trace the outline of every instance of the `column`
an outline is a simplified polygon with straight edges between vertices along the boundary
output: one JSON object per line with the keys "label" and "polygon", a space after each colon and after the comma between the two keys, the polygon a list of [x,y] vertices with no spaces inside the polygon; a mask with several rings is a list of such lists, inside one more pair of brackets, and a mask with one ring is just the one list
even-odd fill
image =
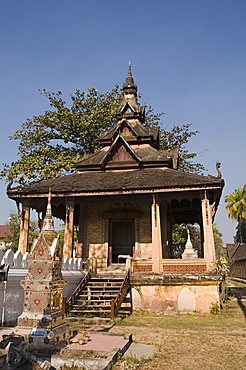
{"label": "column", "polygon": [[162,264],[162,249],[161,230],[160,211],[159,200],[157,195],[153,194],[152,197],[151,213],[152,229],[152,266],[153,272],[160,273],[164,272],[163,271]]}
{"label": "column", "polygon": [[80,204],[79,217],[79,228],[78,235],[77,252],[76,257],[83,258],[84,260],[87,256],[86,251],[86,237],[85,239],[86,233],[86,210],[84,205]]}
{"label": "column", "polygon": [[104,249],[106,257],[105,262],[105,267],[109,266],[110,265],[112,261],[110,261],[109,244],[109,222],[110,222],[108,218],[104,218]]}
{"label": "column", "polygon": [[212,221],[212,216],[211,207],[205,193],[204,199],[202,199],[202,220],[203,224],[204,244],[204,258],[208,263],[208,270],[210,270],[213,268],[213,264],[215,260],[215,249],[213,232]]}
{"label": "column", "polygon": [[29,205],[25,204],[22,204],[22,208],[20,216],[20,232],[18,248],[22,254],[23,255],[27,252],[28,244],[29,223],[30,221],[30,209]]}
{"label": "column", "polygon": [[74,201],[72,200],[67,200],[66,205],[66,218],[65,222],[64,239],[63,255],[63,259],[70,258],[72,257],[73,240],[74,226]]}
{"label": "column", "polygon": [[134,231],[135,237],[135,243],[133,247],[133,259],[137,258],[138,255],[138,257],[140,256],[141,258],[141,255],[139,255],[140,251],[139,250],[139,230],[140,226],[139,217],[135,217],[134,222],[134,229],[135,233]]}
{"label": "column", "polygon": [[166,201],[162,203],[161,208],[161,216],[162,214],[161,221],[161,226],[162,244],[162,254],[163,258],[169,258],[169,247],[170,249],[168,238],[168,223],[167,216],[168,204]]}

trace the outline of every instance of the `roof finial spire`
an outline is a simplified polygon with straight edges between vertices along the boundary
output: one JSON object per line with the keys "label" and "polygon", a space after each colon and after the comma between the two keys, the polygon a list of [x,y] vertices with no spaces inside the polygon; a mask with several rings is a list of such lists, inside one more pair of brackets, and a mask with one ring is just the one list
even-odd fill
{"label": "roof finial spire", "polygon": [[135,83],[132,74],[131,63],[129,60],[128,69],[128,74],[126,78],[125,83],[123,85],[123,90],[124,94],[135,94],[133,95],[137,96],[137,85]]}
{"label": "roof finial spire", "polygon": [[128,77],[132,77],[131,63],[129,60],[128,67]]}
{"label": "roof finial spire", "polygon": [[53,231],[54,229],[54,224],[52,215],[51,198],[51,187],[49,187],[48,201],[47,205],[46,214],[43,222],[42,231]]}

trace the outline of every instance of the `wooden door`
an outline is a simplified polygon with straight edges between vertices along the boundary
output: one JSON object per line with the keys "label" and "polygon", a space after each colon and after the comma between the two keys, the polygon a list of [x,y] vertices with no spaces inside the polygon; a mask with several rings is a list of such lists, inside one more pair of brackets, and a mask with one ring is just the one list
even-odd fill
{"label": "wooden door", "polygon": [[124,255],[124,256],[128,255],[133,256],[134,238],[134,232],[133,221],[131,220],[124,220],[120,221],[112,221],[112,257],[111,259],[112,263],[118,263],[118,256],[120,255]]}

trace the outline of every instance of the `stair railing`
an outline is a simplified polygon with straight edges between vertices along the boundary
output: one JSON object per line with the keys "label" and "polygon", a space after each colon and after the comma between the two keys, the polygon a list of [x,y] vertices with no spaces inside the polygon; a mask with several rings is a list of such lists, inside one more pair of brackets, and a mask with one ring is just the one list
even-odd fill
{"label": "stair railing", "polygon": [[130,270],[128,270],[125,276],[118,293],[116,298],[111,300],[111,307],[110,318],[113,320],[117,315],[120,309],[121,305],[125,298],[129,290],[130,286]]}
{"label": "stair railing", "polygon": [[72,294],[66,302],[66,312],[68,312],[71,306],[74,304],[78,297],[82,289],[86,286],[92,275],[91,269],[90,269],[81,280],[80,282]]}

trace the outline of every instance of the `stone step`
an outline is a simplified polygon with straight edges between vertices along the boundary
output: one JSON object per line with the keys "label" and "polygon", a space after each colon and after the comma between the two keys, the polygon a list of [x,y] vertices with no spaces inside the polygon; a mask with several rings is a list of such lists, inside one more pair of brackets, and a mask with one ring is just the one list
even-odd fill
{"label": "stone step", "polygon": [[[105,305],[102,303],[98,304],[92,304],[82,305],[76,304],[72,305],[72,310],[74,309],[83,310],[88,308],[89,309],[100,309],[100,308],[104,309],[109,310],[111,309],[111,305]],[[126,310],[131,307],[126,305],[121,305],[121,308],[124,310]]]}
{"label": "stone step", "polygon": [[[79,299],[77,299],[77,302],[89,302],[87,301],[94,302],[111,302],[112,299],[116,298],[116,297],[108,295],[109,296],[91,296],[90,300],[89,298],[88,300],[88,296],[81,297],[81,295]],[[126,297],[124,300],[124,303],[131,303],[131,299],[130,297]]]}
{"label": "stone step", "polygon": [[95,285],[109,286],[113,285],[117,286],[121,286],[122,282],[122,280],[118,281],[105,281],[97,280],[91,281],[91,280],[86,284]]}
{"label": "stone step", "polygon": [[95,304],[88,304],[84,306],[76,303],[72,305],[72,310],[78,310],[97,309],[101,308],[106,310],[110,310],[111,308],[110,304],[103,304],[103,301],[102,303],[97,305]]}
{"label": "stone step", "polygon": [[[110,308],[111,306],[111,301],[102,302],[104,301],[100,302],[92,302],[86,303],[84,304],[80,302],[76,302],[72,307],[73,308],[80,309],[93,308],[97,309],[98,308]],[[121,306],[121,307],[125,309],[127,308],[131,308],[131,304],[129,307],[129,303],[127,303],[123,302]]]}
{"label": "stone step", "polygon": [[[111,311],[110,306],[108,309],[106,308],[95,309],[91,308],[87,308],[82,310],[73,308],[70,310],[70,314],[76,315],[91,314],[94,316],[100,316],[100,314],[107,314],[107,316],[109,315]],[[124,315],[129,314],[132,312],[130,311],[132,310],[128,309],[121,308],[118,314],[120,315]]]}
{"label": "stone step", "polygon": [[[107,298],[105,299],[109,298],[108,299],[116,298],[116,296],[115,292],[102,292],[104,293],[98,292],[93,292],[92,294],[92,291],[90,297],[92,299],[102,299]],[[87,299],[89,298],[88,296],[88,292],[84,293],[86,294],[80,294],[78,299]]]}
{"label": "stone step", "polygon": [[100,309],[93,309],[89,308],[82,310],[74,308],[72,308],[70,312],[70,313],[75,314],[86,314],[88,313],[97,315],[101,313],[105,313],[109,314],[111,310],[109,309],[111,308],[107,309],[103,309],[103,308],[99,310]]}
{"label": "stone step", "polygon": [[89,286],[85,287],[82,291],[88,291],[88,287],[89,288],[91,292],[96,292],[100,291],[105,292],[111,291],[114,292],[118,292],[120,288],[121,287],[107,286]]}
{"label": "stone step", "polygon": [[102,284],[98,283],[94,282],[96,283],[89,284],[85,287],[87,288],[89,287],[91,289],[95,288],[99,289],[99,288],[103,289],[106,288],[110,289],[111,288],[119,290],[121,288],[121,284],[115,285],[117,284]]}
{"label": "stone step", "polygon": [[117,282],[121,281],[121,283],[124,279],[124,276],[96,276],[97,277],[93,276],[95,277],[91,277],[90,281],[94,281],[97,280],[102,281],[109,282],[113,281],[112,282],[116,281]]}
{"label": "stone step", "polygon": [[[76,301],[72,306],[70,310],[70,316],[79,318],[88,315],[92,319],[95,317],[99,317],[108,318],[111,311],[111,301],[116,298],[122,284],[125,274],[116,274],[108,273],[94,276],[89,280],[86,286],[80,292]],[[128,296],[124,300],[119,311],[119,315],[123,317],[130,314],[132,311],[131,302],[131,298],[128,292]]]}

